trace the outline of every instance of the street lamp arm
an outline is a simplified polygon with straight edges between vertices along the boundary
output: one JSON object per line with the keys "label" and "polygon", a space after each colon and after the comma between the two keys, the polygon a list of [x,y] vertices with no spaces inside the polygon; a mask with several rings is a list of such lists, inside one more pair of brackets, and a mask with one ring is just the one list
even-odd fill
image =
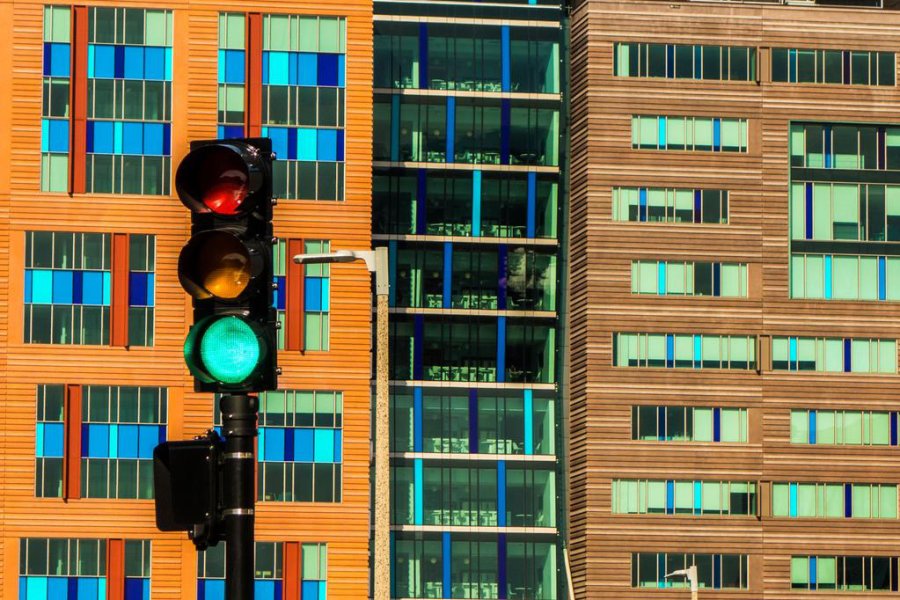
{"label": "street lamp arm", "polygon": [[389,294],[387,247],[380,247],[373,250],[338,250],[331,253],[309,254],[298,254],[292,257],[293,262],[301,264],[349,263],[360,260],[364,261],[369,272],[375,273],[376,287],[376,295],[385,295]]}

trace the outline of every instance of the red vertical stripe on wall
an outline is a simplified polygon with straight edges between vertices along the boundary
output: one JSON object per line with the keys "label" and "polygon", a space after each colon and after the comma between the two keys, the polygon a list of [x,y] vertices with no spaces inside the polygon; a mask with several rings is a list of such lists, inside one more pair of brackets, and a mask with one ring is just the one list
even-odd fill
{"label": "red vertical stripe on wall", "polygon": [[300,546],[299,542],[283,542],[283,600],[301,600],[301,584],[300,571],[301,565]]}
{"label": "red vertical stripe on wall", "polygon": [[261,13],[247,13],[247,30],[246,41],[247,45],[246,56],[247,63],[245,71],[247,75],[246,84],[246,103],[247,133],[249,137],[257,137],[261,136],[262,110],[262,58],[263,36],[262,17]]}
{"label": "red vertical stripe on wall", "polygon": [[70,131],[70,153],[69,194],[84,193],[86,189],[86,143],[87,139],[86,128],[87,115],[88,29],[88,8],[84,6],[74,6],[72,13],[72,44],[70,80],[70,103],[72,119]]}
{"label": "red vertical stripe on wall", "polygon": [[285,306],[286,310],[285,321],[285,350],[303,351],[304,291],[304,265],[295,264],[290,257],[304,252],[303,239],[288,239],[287,243],[286,262],[286,291]]}
{"label": "red vertical stripe on wall", "polygon": [[107,600],[124,600],[125,594],[125,572],[124,568],[125,556],[125,551],[124,540],[120,539],[109,539],[107,545]]}
{"label": "red vertical stripe on wall", "polygon": [[111,345],[118,347],[128,346],[129,281],[129,234],[113,234],[112,238],[111,309]]}
{"label": "red vertical stripe on wall", "polygon": [[63,496],[64,500],[77,499],[81,498],[80,489],[81,469],[82,389],[80,385],[65,385],[64,423],[64,443]]}

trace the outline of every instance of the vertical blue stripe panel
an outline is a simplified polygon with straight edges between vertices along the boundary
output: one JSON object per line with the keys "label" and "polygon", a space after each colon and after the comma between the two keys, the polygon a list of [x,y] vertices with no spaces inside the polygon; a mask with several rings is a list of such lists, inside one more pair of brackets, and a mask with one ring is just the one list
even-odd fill
{"label": "vertical blue stripe panel", "polygon": [[844,372],[852,372],[851,347],[851,338],[844,338]]}
{"label": "vertical blue stripe panel", "polygon": [[425,169],[419,169],[417,173],[416,215],[415,232],[419,235],[425,235],[427,224],[426,215],[427,173]]}
{"label": "vertical blue stripe panel", "polygon": [[524,451],[526,455],[531,455],[534,453],[533,434],[534,420],[533,391],[527,388],[524,392],[524,411]]}
{"label": "vertical blue stripe panel", "polygon": [[798,498],[797,500],[798,492],[797,483],[789,483],[789,517],[797,517],[798,513]]}
{"label": "vertical blue stripe panel", "polygon": [[813,236],[813,186],[811,182],[805,183],[805,239],[810,240]]}
{"label": "vertical blue stripe panel", "polygon": [[501,90],[508,93],[511,89],[511,56],[510,29],[508,25],[501,26]]}
{"label": "vertical blue stripe panel", "polygon": [[674,368],[674,335],[668,334],[666,337],[666,368]]}
{"label": "vertical blue stripe panel", "polygon": [[852,518],[852,484],[848,483],[844,485],[845,506],[844,508],[845,518]]}
{"label": "vertical blue stripe panel", "polygon": [[826,299],[831,299],[833,296],[833,257],[830,255],[825,255],[824,266],[824,295]]}
{"label": "vertical blue stripe panel", "polygon": [[414,336],[413,345],[414,343],[413,375],[414,379],[419,380],[423,379],[424,367],[423,369],[424,349],[424,315],[414,315]]}
{"label": "vertical blue stripe panel", "polygon": [[713,439],[716,443],[721,441],[721,408],[715,408],[713,412]]}
{"label": "vertical blue stripe panel", "polygon": [[664,406],[658,407],[657,415],[658,441],[666,441],[666,410]]}
{"label": "vertical blue stripe panel", "polygon": [[666,483],[666,512],[669,514],[674,514],[674,481],[668,480]]}
{"label": "vertical blue stripe panel", "polygon": [[657,264],[657,277],[658,283],[657,285],[658,291],[656,292],[660,295],[666,295],[666,268],[667,266],[665,261],[659,261]]}
{"label": "vertical blue stripe panel", "polygon": [[808,434],[808,442],[813,445],[817,443],[817,437],[816,439],[817,431],[817,414],[815,410],[809,411],[808,422],[809,433]]}
{"label": "vertical blue stripe panel", "polygon": [[891,412],[890,415],[891,445],[896,446],[898,445],[898,412]]}
{"label": "vertical blue stripe panel", "polygon": [[477,389],[469,389],[469,404],[468,408],[469,426],[469,453],[477,453],[479,449],[478,411],[478,400]]}
{"label": "vertical blue stripe panel", "polygon": [[391,240],[388,242],[389,260],[389,306],[393,307],[396,306],[396,293],[397,267],[396,263],[397,259],[397,251],[398,245],[397,240]]}
{"label": "vertical blue stripe panel", "polygon": [[536,184],[537,174],[534,172],[529,172],[527,176],[527,205],[526,228],[526,237],[531,238],[536,237]]}
{"label": "vertical blue stripe panel", "polygon": [[693,223],[702,223],[702,192],[699,188],[694,191],[694,208]]}
{"label": "vertical blue stripe panel", "polygon": [[882,256],[878,256],[878,300],[886,300],[886,257]]}
{"label": "vertical blue stripe panel", "polygon": [[423,468],[423,463],[422,459],[414,459],[414,521],[416,525],[422,525],[424,521],[423,498],[423,485],[424,481]]}
{"label": "vertical blue stripe panel", "polygon": [[507,306],[508,264],[508,245],[502,243],[498,248],[498,310],[507,310]]}
{"label": "vertical blue stripe panel", "polygon": [[497,329],[497,382],[505,382],[505,373],[506,329],[506,317],[500,316],[498,318]]}
{"label": "vertical blue stripe panel", "polygon": [[482,186],[482,170],[473,170],[472,197],[472,237],[481,237],[481,220],[482,198],[481,192]]}
{"label": "vertical blue stripe panel", "polygon": [[[391,147],[390,160],[393,162],[399,162],[400,158],[400,102],[401,98],[398,94],[391,97]],[[415,159],[418,157],[412,157]]]}
{"label": "vertical blue stripe panel", "polygon": [[647,215],[647,188],[639,188],[639,221],[644,222],[648,220]]}
{"label": "vertical blue stripe panel", "polygon": [[442,535],[442,598],[452,598],[451,589],[451,534],[445,531]]}
{"label": "vertical blue stripe panel", "polygon": [[817,557],[811,556],[809,559],[809,578],[810,586],[813,590],[817,589]]}
{"label": "vertical blue stripe panel", "polygon": [[831,126],[826,126],[824,132],[825,140],[824,138],[825,156],[825,168],[832,168],[833,157],[832,154],[832,130]]}
{"label": "vertical blue stripe panel", "polygon": [[429,86],[427,68],[428,62],[428,27],[427,23],[419,23],[419,87],[426,90]]}
{"label": "vertical blue stripe panel", "polygon": [[444,242],[443,265],[443,290],[442,306],[446,309],[451,308],[452,300],[452,280],[453,258],[453,246],[452,242]]}
{"label": "vertical blue stripe panel", "polygon": [[501,101],[501,139],[500,150],[501,158],[500,160],[501,164],[510,164],[510,141],[511,119],[511,105],[510,100],[505,99]]}
{"label": "vertical blue stripe panel", "polygon": [[721,150],[721,119],[717,118],[713,118],[713,150]]}
{"label": "vertical blue stripe panel", "polygon": [[497,487],[498,509],[498,526],[503,527],[507,526],[506,495],[506,460],[501,460],[497,462]]}
{"label": "vertical blue stripe panel", "polygon": [[721,263],[713,263],[713,296],[721,296]]}
{"label": "vertical blue stripe panel", "polygon": [[447,97],[446,118],[446,162],[451,163],[455,162],[454,158],[455,148],[455,128],[456,98],[452,96]]}
{"label": "vertical blue stripe panel", "polygon": [[414,416],[414,452],[423,452],[423,389],[420,387],[414,387]]}
{"label": "vertical blue stripe panel", "polygon": [[498,599],[505,600],[508,598],[507,591],[508,584],[507,569],[507,537],[505,533],[498,536]]}

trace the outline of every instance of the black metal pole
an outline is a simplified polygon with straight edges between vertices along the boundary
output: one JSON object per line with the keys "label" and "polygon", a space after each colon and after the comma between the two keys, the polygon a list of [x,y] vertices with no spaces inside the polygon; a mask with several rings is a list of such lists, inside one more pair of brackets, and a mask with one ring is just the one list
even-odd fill
{"label": "black metal pole", "polygon": [[258,400],[255,396],[239,395],[223,395],[220,400],[223,433],[225,438],[224,467],[223,513],[226,545],[226,600],[253,600],[254,578],[254,474],[257,428]]}

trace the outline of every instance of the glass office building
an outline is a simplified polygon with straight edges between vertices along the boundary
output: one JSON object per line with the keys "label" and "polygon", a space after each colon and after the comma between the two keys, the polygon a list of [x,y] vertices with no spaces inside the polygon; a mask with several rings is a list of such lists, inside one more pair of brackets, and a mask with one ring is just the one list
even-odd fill
{"label": "glass office building", "polygon": [[560,348],[562,202],[564,163],[563,65],[565,13],[561,2],[375,2],[373,239],[389,248],[391,289],[392,598],[525,598],[548,600],[560,598],[562,499],[559,372]]}

